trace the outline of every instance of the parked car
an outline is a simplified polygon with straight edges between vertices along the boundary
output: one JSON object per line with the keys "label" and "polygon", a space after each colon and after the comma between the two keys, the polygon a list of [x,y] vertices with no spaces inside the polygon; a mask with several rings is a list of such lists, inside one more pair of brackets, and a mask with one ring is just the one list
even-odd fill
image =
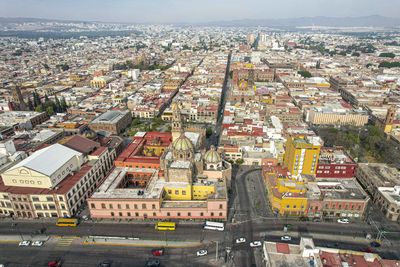
{"label": "parked car", "polygon": [[146,267],[159,267],[161,264],[159,260],[157,259],[151,259],[146,262]]}
{"label": "parked car", "polygon": [[158,249],[152,249],[152,250],[151,252],[153,256],[163,256],[165,252],[166,251],[162,248]]}
{"label": "parked car", "polygon": [[45,241],[34,241],[33,243],[32,241],[32,246],[39,247],[43,246],[44,242]]}
{"label": "parked car", "polygon": [[242,237],[238,238],[235,240],[236,244],[238,244],[246,242],[246,238]]}
{"label": "parked car", "polygon": [[112,263],[113,262],[109,260],[105,260],[103,261],[97,265],[99,266],[97,267],[111,267]]}
{"label": "parked car", "polygon": [[286,235],[287,236],[282,236],[281,239],[281,241],[291,241],[291,237]]}
{"label": "parked car", "polygon": [[31,245],[31,241],[28,240],[24,240],[20,242],[19,245],[20,246],[30,246]]}
{"label": "parked car", "polygon": [[197,257],[198,256],[203,256],[207,255],[208,251],[205,249],[203,249],[196,252]]}
{"label": "parked car", "polygon": [[343,218],[341,218],[337,220],[338,223],[347,224],[350,222],[349,219]]}
{"label": "parked car", "polygon": [[254,242],[250,242],[250,247],[260,247],[262,245],[261,241],[252,241]]}

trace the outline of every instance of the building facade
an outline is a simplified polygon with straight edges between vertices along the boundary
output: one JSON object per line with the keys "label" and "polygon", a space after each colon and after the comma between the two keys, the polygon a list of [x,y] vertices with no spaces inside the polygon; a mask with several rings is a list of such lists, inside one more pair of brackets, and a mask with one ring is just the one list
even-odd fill
{"label": "building facade", "polygon": [[318,163],[319,156],[322,143],[321,139],[316,136],[307,136],[303,137],[289,137],[287,141],[284,159],[284,167],[288,168],[289,172],[293,175],[304,174],[310,174],[315,175]]}

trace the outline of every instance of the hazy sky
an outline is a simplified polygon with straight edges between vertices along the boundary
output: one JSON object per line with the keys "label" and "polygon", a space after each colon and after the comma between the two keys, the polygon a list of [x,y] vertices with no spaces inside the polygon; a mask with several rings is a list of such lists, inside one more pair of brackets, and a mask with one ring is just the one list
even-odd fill
{"label": "hazy sky", "polygon": [[307,16],[333,16],[338,17],[347,16],[381,15],[399,18],[400,0],[0,0],[0,17],[26,17],[89,20],[120,22],[202,22],[224,20],[254,18],[260,19],[265,18],[287,18]]}

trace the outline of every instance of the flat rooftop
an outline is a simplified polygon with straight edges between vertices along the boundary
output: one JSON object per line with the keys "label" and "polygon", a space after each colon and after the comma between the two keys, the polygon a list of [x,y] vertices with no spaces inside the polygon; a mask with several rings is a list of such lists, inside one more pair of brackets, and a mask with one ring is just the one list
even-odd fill
{"label": "flat rooftop", "polygon": [[102,114],[93,120],[91,123],[108,123],[112,124],[116,123],[128,113],[129,111],[110,110]]}
{"label": "flat rooftop", "polygon": [[359,164],[358,165],[358,173],[361,171],[367,175],[368,179],[372,180],[373,184],[378,187],[392,187],[398,185],[400,179],[399,172],[396,168],[390,167],[386,164],[380,163],[361,163]]}
{"label": "flat rooftop", "polygon": [[[96,191],[90,198],[97,199],[126,199],[130,198],[139,199],[159,199],[162,194],[165,181],[158,178],[158,170],[152,169],[136,168],[132,168],[124,167],[126,168],[116,167],[109,175],[100,187]],[[150,182],[148,184],[146,188],[121,188],[119,187],[121,183],[125,178],[128,173],[134,172],[147,173],[151,174]],[[139,193],[143,192],[143,194]]]}

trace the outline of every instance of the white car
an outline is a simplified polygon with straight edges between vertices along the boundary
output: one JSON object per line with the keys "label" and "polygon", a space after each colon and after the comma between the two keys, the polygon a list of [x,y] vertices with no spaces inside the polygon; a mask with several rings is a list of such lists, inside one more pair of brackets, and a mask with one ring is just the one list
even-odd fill
{"label": "white car", "polygon": [[254,242],[250,242],[250,247],[260,247],[262,245],[261,241],[252,241]]}
{"label": "white car", "polygon": [[242,237],[241,238],[237,238],[236,240],[236,244],[238,244],[246,242],[246,238]]}
{"label": "white car", "polygon": [[45,241],[34,241],[32,244],[32,246],[39,247],[43,246],[44,242]]}
{"label": "white car", "polygon": [[281,239],[283,241],[291,241],[291,237],[289,236],[282,236]]}
{"label": "white car", "polygon": [[341,218],[337,220],[338,223],[347,224],[350,222],[349,219],[343,218]]}
{"label": "white car", "polygon": [[31,241],[27,240],[23,240],[25,241],[21,241],[19,244],[19,246],[29,246],[31,243]]}
{"label": "white car", "polygon": [[208,251],[205,249],[203,249],[196,252],[197,257],[198,256],[203,256],[207,255]]}

